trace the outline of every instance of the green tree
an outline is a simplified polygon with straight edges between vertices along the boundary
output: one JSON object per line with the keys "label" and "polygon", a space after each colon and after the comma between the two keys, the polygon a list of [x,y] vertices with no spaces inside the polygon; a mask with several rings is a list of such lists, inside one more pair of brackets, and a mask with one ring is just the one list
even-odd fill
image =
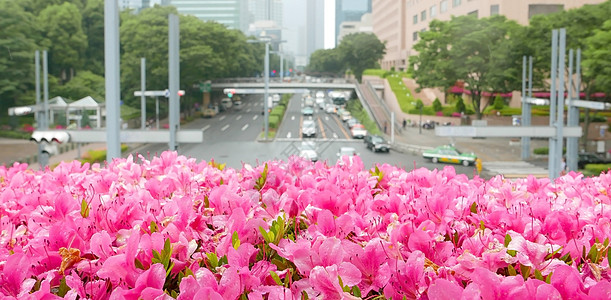
{"label": "green tree", "polygon": [[[9,107],[26,104],[23,98],[26,94],[34,85],[34,52],[37,47],[34,39],[36,30],[33,15],[25,11],[16,3],[11,0],[0,0],[0,40],[0,51],[2,51],[0,57],[0,100],[0,115],[6,115]],[[29,102],[33,101],[32,97]]]}
{"label": "green tree", "polygon": [[346,69],[345,68],[341,60],[340,54],[338,49],[318,49],[311,54],[309,63],[306,69],[308,73],[320,73],[318,74],[324,73],[333,75],[337,75]]}
{"label": "green tree", "polygon": [[372,68],[379,68],[378,61],[383,57],[386,52],[385,43],[381,42],[374,34],[368,33],[354,33],[344,37],[337,48],[342,62],[346,69],[351,70],[360,83],[362,76],[364,70]]}
{"label": "green tree", "polygon": [[462,113],[466,112],[466,106],[462,97],[458,97],[455,106],[456,112]]}
{"label": "green tree", "polygon": [[[465,88],[471,92],[472,104],[478,119],[482,118],[482,112],[488,104],[481,101],[481,96],[484,91],[488,92],[499,91],[503,92],[512,90],[518,84],[515,77],[507,76],[507,68],[521,68],[521,54],[507,57],[505,49],[510,48],[520,53],[519,49],[513,43],[513,38],[521,33],[519,25],[513,21],[509,21],[503,16],[495,16],[488,18],[478,19],[472,16],[452,17],[448,24],[435,24],[430,31],[420,33],[422,38],[415,47],[419,52],[418,58],[410,59],[411,69],[416,80],[421,87],[446,87],[453,82],[460,81],[465,82]],[[433,60],[447,60],[442,62],[430,62]],[[514,61],[519,56],[519,61]]]}
{"label": "green tree", "polygon": [[87,47],[85,53],[85,57],[83,69],[91,71],[99,75],[104,75],[104,0],[88,0],[83,10],[82,17],[82,27],[84,32],[87,37]]}
{"label": "green tree", "polygon": [[83,68],[84,56],[87,46],[87,38],[82,29],[82,16],[77,6],[68,2],[58,5],[50,5],[41,11],[37,21],[39,22],[43,38],[42,45],[49,49],[49,73],[59,76],[62,81],[66,82],[74,76],[74,71]]}
{"label": "green tree", "polygon": [[105,99],[105,78],[90,71],[81,71],[71,80],[67,83],[61,86],[57,86],[54,90],[56,95],[59,95],[71,99],[80,99],[84,97],[89,96],[99,101]]}
{"label": "green tree", "polygon": [[584,70],[584,75],[592,79],[595,85],[602,91],[611,96],[611,50],[609,46],[611,43],[611,20],[607,20],[603,25],[600,30],[596,30],[593,35],[586,40],[587,46],[586,50],[584,52],[584,58],[583,62]]}

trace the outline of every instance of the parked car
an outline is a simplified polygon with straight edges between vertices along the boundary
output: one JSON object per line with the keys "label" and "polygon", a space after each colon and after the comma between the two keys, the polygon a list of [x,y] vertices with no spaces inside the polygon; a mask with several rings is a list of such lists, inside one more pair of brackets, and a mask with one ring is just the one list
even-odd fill
{"label": "parked car", "polygon": [[422,128],[425,129],[434,129],[436,124],[435,123],[435,122],[429,120],[422,124]]}
{"label": "parked car", "polygon": [[215,116],[216,115],[216,111],[212,108],[207,108],[202,111],[202,117],[207,118],[211,118]]}
{"label": "parked car", "polygon": [[422,155],[426,159],[430,159],[434,163],[443,162],[448,163],[452,163],[461,164],[467,166],[474,164],[477,157],[474,153],[463,153],[453,146],[449,145],[443,145],[430,150],[425,150]]}
{"label": "parked car", "polygon": [[305,158],[313,162],[315,162],[319,160],[318,156],[316,143],[312,141],[303,141],[301,144],[299,157]]}
{"label": "parked car", "polygon": [[307,116],[312,116],[314,113],[314,109],[312,107],[308,106],[307,106],[302,109],[302,115]]}
{"label": "parked car", "polygon": [[302,133],[303,137],[315,137],[316,135],[316,123],[313,121],[315,120],[303,120],[302,125]]}
{"label": "parked car", "polygon": [[611,160],[609,160],[598,155],[594,153],[590,153],[586,152],[587,153],[579,153],[578,156],[578,169],[584,169],[587,164],[611,164]]}
{"label": "parked car", "polygon": [[351,133],[352,137],[356,139],[360,138],[364,138],[367,134],[367,130],[365,129],[364,125],[360,124],[355,124],[351,129]]}
{"label": "parked car", "polygon": [[381,151],[384,152],[389,152],[391,148],[391,145],[382,137],[378,135],[369,135],[364,138],[365,145],[366,143],[366,148],[371,150],[375,152]]}

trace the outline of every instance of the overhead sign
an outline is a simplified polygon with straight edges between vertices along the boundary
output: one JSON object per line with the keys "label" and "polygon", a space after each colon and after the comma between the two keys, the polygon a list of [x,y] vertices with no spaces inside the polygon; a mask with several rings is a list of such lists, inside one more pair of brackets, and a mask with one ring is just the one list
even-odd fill
{"label": "overhead sign", "polygon": [[[236,94],[264,94],[266,89],[256,88],[225,88],[222,93],[229,94],[229,93]],[[270,88],[267,93],[272,93],[283,94],[285,93],[300,94],[309,92],[309,89],[297,88]]]}
{"label": "overhead sign", "polygon": [[[144,96],[150,97],[163,96],[167,98],[171,95],[169,95],[169,90],[167,89],[165,90],[160,90],[144,91]],[[134,96],[142,96],[142,91],[135,91],[134,94]],[[179,96],[183,96],[185,92],[184,90],[179,90],[178,93]]]}

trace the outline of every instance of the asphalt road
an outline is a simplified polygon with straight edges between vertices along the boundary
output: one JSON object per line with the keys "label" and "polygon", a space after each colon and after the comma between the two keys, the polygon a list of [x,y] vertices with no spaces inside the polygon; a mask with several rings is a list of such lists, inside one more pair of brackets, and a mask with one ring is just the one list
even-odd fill
{"label": "asphalt road", "polygon": [[[228,167],[240,168],[245,164],[253,165],[270,160],[286,160],[292,155],[298,155],[301,142],[305,140],[315,141],[318,147],[320,160],[325,160],[330,164],[335,164],[338,158],[337,153],[340,147],[347,146],[354,147],[357,151],[366,168],[370,168],[377,164],[390,164],[409,170],[422,167],[430,169],[443,168],[445,164],[434,164],[417,155],[395,151],[388,153],[375,153],[367,149],[363,141],[359,139],[352,139],[347,127],[336,115],[328,114],[316,107],[312,117],[318,124],[318,134],[316,138],[301,138],[301,123],[305,117],[301,113],[302,104],[301,95],[294,95],[290,102],[281,125],[277,132],[276,139],[267,142],[257,141],[263,127],[263,103],[261,95],[253,95],[241,98],[243,104],[241,110],[231,109],[209,119],[198,119],[181,127],[187,129],[204,129],[204,142],[200,144],[179,144],[178,153],[202,161],[208,161],[213,160],[220,163],[226,163]],[[160,153],[168,149],[167,144],[148,144],[133,150],[146,156]],[[453,165],[458,173],[462,173],[472,177],[474,170],[473,166],[466,167],[459,165]]]}

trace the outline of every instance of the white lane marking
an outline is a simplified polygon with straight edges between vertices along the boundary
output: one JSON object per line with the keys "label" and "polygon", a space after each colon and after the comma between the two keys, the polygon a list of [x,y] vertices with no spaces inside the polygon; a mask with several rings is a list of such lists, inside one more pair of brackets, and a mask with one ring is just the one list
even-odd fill
{"label": "white lane marking", "polygon": [[256,120],[258,117],[258,115],[254,115],[253,118],[253,120]]}
{"label": "white lane marking", "polygon": [[228,127],[229,128],[230,125],[228,124],[224,126],[221,128],[221,131],[225,131]]}
{"label": "white lane marking", "polygon": [[295,116],[293,116],[295,115],[291,116],[291,120],[295,120]]}
{"label": "white lane marking", "polygon": [[243,131],[244,131],[248,128],[249,124],[245,124],[241,129]]}
{"label": "white lane marking", "polygon": [[204,131],[210,128],[211,126],[212,125],[207,125],[201,129],[203,130],[201,131]]}
{"label": "white lane marking", "polygon": [[335,133],[333,133],[333,138],[336,139],[338,138],[338,135]]}
{"label": "white lane marking", "polygon": [[329,117],[327,116],[325,116],[325,120],[328,121],[329,119]]}
{"label": "white lane marking", "polygon": [[219,119],[219,121],[221,121],[225,119],[227,117],[225,116],[221,116]]}
{"label": "white lane marking", "polygon": [[251,110],[252,109],[247,109],[246,112],[250,112]]}
{"label": "white lane marking", "polygon": [[240,120],[242,117],[242,115],[238,115],[236,118],[236,120]]}
{"label": "white lane marking", "polygon": [[291,138],[291,132],[288,132],[286,138]]}

